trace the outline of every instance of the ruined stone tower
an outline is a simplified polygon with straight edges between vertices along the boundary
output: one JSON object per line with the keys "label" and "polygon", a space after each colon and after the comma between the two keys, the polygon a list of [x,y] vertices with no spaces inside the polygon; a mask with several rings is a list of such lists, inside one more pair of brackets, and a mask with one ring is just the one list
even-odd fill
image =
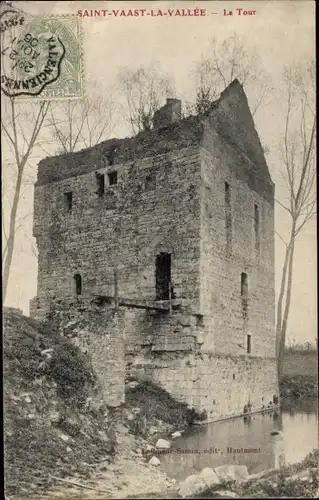
{"label": "ruined stone tower", "polygon": [[[31,303],[31,314],[44,318],[53,303],[88,304],[97,301],[101,309],[108,310],[118,290],[125,350],[126,375],[150,378],[190,405],[206,411],[209,419],[241,413],[244,407],[256,410],[271,404],[278,393],[275,352],[274,233],[274,187],[242,86],[235,79],[205,115],[181,119],[181,101],[172,98],[154,115],[154,128],[129,139],[113,139],[82,151],[46,159],[40,162],[35,190],[34,231],[39,251],[37,296]],[[89,350],[95,344],[95,334],[92,327]],[[111,376],[103,367],[101,377]],[[114,269],[118,286],[114,288]]]}

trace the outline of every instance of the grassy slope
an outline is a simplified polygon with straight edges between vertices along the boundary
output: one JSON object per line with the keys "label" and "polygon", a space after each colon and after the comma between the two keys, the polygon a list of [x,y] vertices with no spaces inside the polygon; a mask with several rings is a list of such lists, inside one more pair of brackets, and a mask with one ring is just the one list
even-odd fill
{"label": "grassy slope", "polygon": [[[93,463],[100,459],[111,459],[115,449],[115,442],[111,413],[106,407],[88,408],[88,397],[94,394],[95,378],[87,358],[67,340],[43,330],[40,325],[29,318],[4,312],[4,389],[5,459],[5,471],[6,493],[28,492],[43,487],[48,487],[52,482],[50,475],[62,477],[76,473],[86,476],[89,470],[86,463]],[[46,349],[54,349],[49,354],[42,353]]]}
{"label": "grassy slope", "polygon": [[[280,497],[305,498],[309,498],[313,497],[318,488],[318,475],[317,471],[319,454],[316,448],[301,462],[297,464],[293,464],[276,471],[271,471],[259,480],[252,481],[243,486],[240,492],[243,497],[258,498],[275,498]],[[307,469],[310,471],[309,478],[305,481],[297,475],[302,471]]]}
{"label": "grassy slope", "polygon": [[[281,469],[267,472],[259,479],[252,479],[242,484],[238,484],[230,482],[208,488],[204,491],[192,497],[200,499],[221,498],[214,492],[219,491],[231,491],[237,494],[241,498],[314,498],[318,489],[318,461],[319,455],[318,450],[314,450],[300,463],[288,466]],[[309,471],[309,477],[306,479],[302,476],[304,471]]]}

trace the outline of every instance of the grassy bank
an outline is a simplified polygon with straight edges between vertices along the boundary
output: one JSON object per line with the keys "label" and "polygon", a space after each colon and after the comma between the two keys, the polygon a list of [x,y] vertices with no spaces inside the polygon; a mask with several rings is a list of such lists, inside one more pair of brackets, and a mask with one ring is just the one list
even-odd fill
{"label": "grassy bank", "polygon": [[24,316],[4,311],[4,407],[5,443],[5,482],[7,494],[32,492],[49,487],[53,482],[51,475],[62,477],[75,474],[86,478],[90,472],[89,464],[102,459],[111,461],[115,451],[114,418],[110,409],[105,406],[89,406],[95,393],[96,380],[88,359],[66,339],[43,329],[38,323]]}
{"label": "grassy bank", "polygon": [[242,483],[228,482],[207,489],[191,497],[199,499],[218,498],[229,498],[233,497],[242,498],[315,498],[318,488],[318,461],[319,455],[318,450],[314,450],[301,462],[281,469],[268,471],[263,473],[257,477],[249,479]]}
{"label": "grassy bank", "polygon": [[303,461],[297,464],[291,465],[276,471],[270,471],[264,475],[259,479],[250,481],[245,484],[237,491],[242,497],[251,498],[275,498],[279,497],[284,498],[290,497],[295,498],[314,498],[318,488],[318,463],[319,455],[318,450],[313,450]]}
{"label": "grassy bank", "polygon": [[281,398],[289,398],[293,399],[304,398],[317,398],[318,392],[318,382],[317,377],[313,376],[305,375],[290,375],[286,376],[283,376],[280,381],[280,394]]}
{"label": "grassy bank", "polygon": [[318,355],[317,351],[313,350],[301,350],[287,349],[285,352],[283,362],[283,374],[286,376],[295,376],[297,375],[313,377],[313,376],[317,376],[318,368]]}
{"label": "grassy bank", "polygon": [[298,350],[287,349],[283,361],[283,375],[280,381],[280,392],[281,398],[316,398],[318,393],[318,364],[317,353],[316,351]]}

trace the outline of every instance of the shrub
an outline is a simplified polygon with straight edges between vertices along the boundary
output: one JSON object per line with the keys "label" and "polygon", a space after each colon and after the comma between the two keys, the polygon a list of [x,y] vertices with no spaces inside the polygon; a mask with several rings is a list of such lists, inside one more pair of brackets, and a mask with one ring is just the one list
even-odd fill
{"label": "shrub", "polygon": [[160,421],[169,426],[182,427],[192,425],[196,420],[200,420],[207,415],[201,414],[193,408],[189,408],[187,404],[176,400],[166,391],[152,382],[146,381],[141,381],[135,388],[129,388],[126,392],[126,405],[140,408],[139,412],[133,420],[127,421],[132,434],[146,436],[150,426],[155,425]]}
{"label": "shrub", "polygon": [[57,391],[59,395],[65,399],[71,400],[80,405],[84,403],[89,394],[89,390],[95,385],[95,378],[91,367],[86,357],[80,352],[79,348],[66,341],[61,340],[54,350],[51,357],[46,366],[46,375],[52,379],[57,385]]}

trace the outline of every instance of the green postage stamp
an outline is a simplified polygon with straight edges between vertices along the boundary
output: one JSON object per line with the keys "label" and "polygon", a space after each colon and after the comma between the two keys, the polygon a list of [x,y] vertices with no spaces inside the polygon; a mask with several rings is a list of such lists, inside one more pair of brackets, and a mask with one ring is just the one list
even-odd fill
{"label": "green postage stamp", "polygon": [[1,67],[1,87],[4,93],[10,97],[20,96],[25,98],[31,96],[47,100],[81,98],[83,94],[83,79],[81,33],[80,19],[74,15],[63,15],[26,17],[18,11],[9,8],[1,12],[1,42],[2,48]]}

